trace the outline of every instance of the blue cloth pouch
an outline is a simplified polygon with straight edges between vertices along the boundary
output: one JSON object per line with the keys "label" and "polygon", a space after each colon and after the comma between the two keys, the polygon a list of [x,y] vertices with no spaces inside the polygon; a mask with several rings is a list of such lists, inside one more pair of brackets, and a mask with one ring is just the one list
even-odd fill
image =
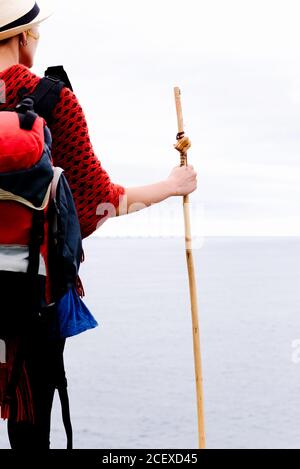
{"label": "blue cloth pouch", "polygon": [[79,296],[74,286],[67,291],[67,293],[56,303],[57,325],[57,333],[63,338],[71,337],[98,326],[97,322],[89,310]]}

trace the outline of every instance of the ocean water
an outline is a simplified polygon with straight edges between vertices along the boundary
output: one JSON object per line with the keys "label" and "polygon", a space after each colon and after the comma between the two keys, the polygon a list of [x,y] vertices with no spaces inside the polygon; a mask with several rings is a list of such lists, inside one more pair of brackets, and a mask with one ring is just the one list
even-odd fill
{"label": "ocean water", "polygon": [[[173,238],[100,239],[92,238],[85,242],[86,260],[81,269],[86,291],[86,302],[99,322],[99,328],[68,340],[66,351],[66,362],[74,431],[75,448],[197,448],[197,420],[191,320],[184,240]],[[196,242],[194,252],[198,291],[205,400],[207,448],[300,448],[300,238],[206,238],[203,243]],[[52,421],[52,448],[64,448],[65,438],[61,420],[59,402],[56,396]],[[0,448],[8,448],[5,423],[0,422]]]}

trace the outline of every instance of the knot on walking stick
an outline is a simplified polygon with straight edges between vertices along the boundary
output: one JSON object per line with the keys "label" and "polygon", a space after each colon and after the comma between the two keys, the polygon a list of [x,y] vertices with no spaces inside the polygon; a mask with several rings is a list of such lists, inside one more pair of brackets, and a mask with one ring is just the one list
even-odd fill
{"label": "knot on walking stick", "polygon": [[180,152],[182,154],[186,154],[189,148],[191,148],[191,143],[190,139],[187,136],[186,137],[184,132],[180,132],[179,134],[178,132],[176,139],[177,139],[177,143],[174,146],[174,148]]}

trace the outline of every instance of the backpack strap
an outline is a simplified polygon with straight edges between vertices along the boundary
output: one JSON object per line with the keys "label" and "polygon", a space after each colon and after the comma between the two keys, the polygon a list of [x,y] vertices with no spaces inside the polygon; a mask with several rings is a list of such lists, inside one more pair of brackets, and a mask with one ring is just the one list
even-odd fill
{"label": "backpack strap", "polygon": [[53,67],[48,67],[44,74],[45,77],[50,77],[55,78],[64,82],[65,86],[68,87],[72,92],[73,90],[71,83],[67,74],[63,66],[51,66]]}
{"label": "backpack strap", "polygon": [[52,114],[54,109],[56,105],[59,101],[62,88],[65,86],[64,83],[56,79],[49,77],[43,77],[37,86],[34,91],[30,96],[34,101],[34,109],[36,113],[43,117],[46,121],[48,126],[52,123]]}
{"label": "backpack strap", "polygon": [[52,377],[55,387],[58,391],[60,401],[61,405],[62,417],[63,422],[67,438],[67,449],[71,450],[73,446],[73,435],[70,411],[68,392],[68,385],[65,373],[64,360],[64,350],[66,339],[59,339],[52,342]]}
{"label": "backpack strap", "polygon": [[67,389],[67,385],[66,383],[62,383],[57,387],[61,404],[62,416],[64,426],[67,438],[67,450],[69,450],[73,449],[73,433],[70,413],[69,398]]}
{"label": "backpack strap", "polygon": [[54,200],[56,196],[57,188],[61,175],[64,171],[62,168],[58,167],[54,167],[54,175],[51,186],[51,200]]}
{"label": "backpack strap", "polygon": [[47,121],[47,125],[51,125],[52,121],[52,115],[53,111],[60,99],[61,91],[64,87],[68,87],[73,91],[70,81],[67,74],[62,66],[57,66],[53,67],[48,67],[43,78],[42,77],[35,89],[31,94],[27,94],[28,92],[27,88],[23,87],[19,90],[18,95],[22,101],[28,97],[34,100],[34,110]]}
{"label": "backpack strap", "polygon": [[43,242],[45,234],[44,231],[44,226],[45,216],[43,210],[39,211],[35,210],[32,216],[32,226],[30,238],[28,266],[27,273],[32,276],[33,279],[38,276],[40,260],[40,248]]}

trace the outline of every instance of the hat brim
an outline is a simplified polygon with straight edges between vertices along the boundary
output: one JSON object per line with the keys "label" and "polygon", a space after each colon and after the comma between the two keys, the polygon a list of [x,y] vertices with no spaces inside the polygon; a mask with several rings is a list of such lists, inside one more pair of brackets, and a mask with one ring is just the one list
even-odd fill
{"label": "hat brim", "polygon": [[24,25],[20,26],[1,32],[0,33],[0,41],[17,35],[24,31],[28,30],[29,29],[34,26],[39,24],[48,18],[53,14],[53,10],[43,8],[39,13],[34,20]]}

